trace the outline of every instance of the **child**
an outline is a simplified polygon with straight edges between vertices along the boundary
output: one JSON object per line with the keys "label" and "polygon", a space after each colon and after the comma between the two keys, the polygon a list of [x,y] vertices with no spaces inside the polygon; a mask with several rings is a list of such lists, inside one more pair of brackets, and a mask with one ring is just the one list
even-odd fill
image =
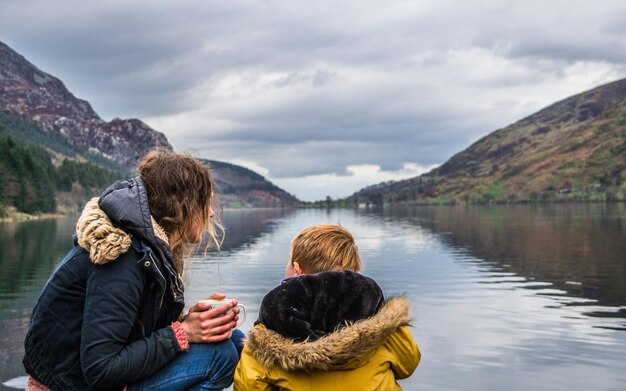
{"label": "child", "polygon": [[418,365],[421,354],[408,329],[410,304],[406,298],[398,296],[384,301],[382,291],[375,281],[358,273],[361,269],[360,256],[351,234],[341,226],[324,224],[310,227],[304,230],[293,239],[286,272],[287,278],[263,298],[255,328],[251,330],[235,373],[234,390],[402,390],[396,380],[409,377]]}

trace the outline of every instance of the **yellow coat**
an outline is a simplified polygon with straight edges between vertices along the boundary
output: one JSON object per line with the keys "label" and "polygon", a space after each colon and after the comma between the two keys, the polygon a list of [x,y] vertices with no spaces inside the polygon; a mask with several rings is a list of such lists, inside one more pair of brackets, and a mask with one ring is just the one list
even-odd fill
{"label": "yellow coat", "polygon": [[402,390],[396,380],[409,377],[418,365],[421,354],[408,329],[409,315],[409,301],[402,297],[396,297],[387,301],[377,314],[369,318],[358,321],[314,341],[296,342],[258,324],[250,333],[234,376],[234,390],[295,390],[299,391],[340,390],[344,391],[359,390]]}

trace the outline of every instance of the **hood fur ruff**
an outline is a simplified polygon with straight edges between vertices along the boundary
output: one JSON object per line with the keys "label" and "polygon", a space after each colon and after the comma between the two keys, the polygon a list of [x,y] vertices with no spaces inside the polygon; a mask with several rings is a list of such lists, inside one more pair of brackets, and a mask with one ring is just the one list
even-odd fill
{"label": "hood fur ruff", "polygon": [[[101,210],[98,204],[99,198],[92,198],[86,205],[76,225],[76,232],[79,245],[90,253],[90,258],[93,263],[98,265],[102,265],[116,259],[121,255],[127,252],[131,244],[131,236],[121,229],[114,227],[110,219],[105,212]],[[168,243],[168,238],[163,229],[151,217],[151,220],[156,236]]]}
{"label": "hood fur ruff", "polygon": [[343,365],[356,357],[367,355],[383,344],[388,337],[400,327],[409,325],[410,319],[410,302],[405,297],[399,296],[387,300],[379,312],[368,318],[354,322],[314,341],[296,342],[264,327],[256,327],[251,330],[246,342],[256,360],[265,367],[280,367],[286,370],[328,370]]}

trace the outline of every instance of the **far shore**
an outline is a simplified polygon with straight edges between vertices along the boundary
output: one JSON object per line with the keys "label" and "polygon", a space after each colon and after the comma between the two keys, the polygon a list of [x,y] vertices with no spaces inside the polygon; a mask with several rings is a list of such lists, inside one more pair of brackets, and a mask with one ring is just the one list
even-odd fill
{"label": "far shore", "polygon": [[62,213],[45,213],[29,214],[21,212],[9,210],[6,216],[0,217],[0,222],[19,222],[33,220],[37,220],[52,219],[56,218],[65,217],[66,215]]}
{"label": "far shore", "polygon": [[[327,201],[308,202],[297,205],[279,206],[226,206],[221,209],[224,211],[238,211],[268,209],[306,209],[310,208],[315,209],[352,209],[388,207],[399,206],[409,207],[424,206],[495,206],[518,205],[544,205],[567,204],[615,204],[626,203],[626,200],[558,200],[535,202],[509,202],[467,203],[451,200],[432,202],[399,202],[385,203],[381,205],[364,203],[354,204],[350,204],[340,203],[338,206],[336,201],[331,202],[329,205]],[[79,211],[73,211],[69,213],[62,212],[30,214],[18,211],[13,207],[9,207],[5,216],[0,216],[0,223],[11,222],[21,222],[35,220],[42,220],[60,218],[71,216],[80,216]]]}

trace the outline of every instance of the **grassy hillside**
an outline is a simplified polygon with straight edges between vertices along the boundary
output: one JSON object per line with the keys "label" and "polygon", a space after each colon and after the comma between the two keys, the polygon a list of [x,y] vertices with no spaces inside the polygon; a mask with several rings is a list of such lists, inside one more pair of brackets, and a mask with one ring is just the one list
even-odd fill
{"label": "grassy hillside", "polygon": [[218,194],[222,205],[226,207],[259,207],[292,206],[300,203],[300,201],[262,176],[255,172],[243,167],[223,162],[209,160],[205,160],[205,163],[210,166],[215,174]]}
{"label": "grassy hillside", "polygon": [[564,100],[518,122],[488,135],[453,157],[440,167],[425,175],[407,180],[376,185],[363,189],[349,198],[353,202],[369,202],[373,203],[394,202],[438,203],[459,202],[481,203],[496,202],[587,201],[626,200],[626,80],[621,80]]}

